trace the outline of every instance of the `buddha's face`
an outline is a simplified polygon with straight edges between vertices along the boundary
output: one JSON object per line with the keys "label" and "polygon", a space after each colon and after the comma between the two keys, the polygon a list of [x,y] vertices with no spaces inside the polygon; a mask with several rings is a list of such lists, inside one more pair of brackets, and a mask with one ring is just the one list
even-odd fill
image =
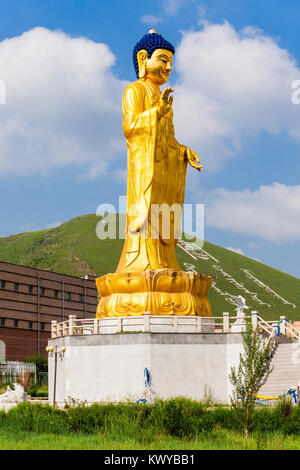
{"label": "buddha's face", "polygon": [[156,49],[153,53],[150,59],[146,58],[145,65],[146,77],[155,83],[159,85],[163,85],[168,79],[172,69],[172,64],[173,56],[172,52],[165,49]]}

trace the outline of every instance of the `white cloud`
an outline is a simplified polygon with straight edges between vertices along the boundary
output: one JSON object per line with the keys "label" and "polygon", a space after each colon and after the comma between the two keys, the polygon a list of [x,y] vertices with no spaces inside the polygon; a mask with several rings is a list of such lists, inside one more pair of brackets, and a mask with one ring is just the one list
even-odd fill
{"label": "white cloud", "polygon": [[47,224],[45,228],[47,229],[56,228],[60,226],[60,224],[61,226],[63,222],[52,222],[54,223]]}
{"label": "white cloud", "polygon": [[197,6],[197,10],[198,16],[200,19],[200,23],[201,25],[206,14],[206,7],[204,5],[198,4]]}
{"label": "white cloud", "polygon": [[31,222],[28,222],[28,223],[20,225],[17,230],[17,233],[23,233],[38,230],[36,227],[36,224]]}
{"label": "white cloud", "polygon": [[55,228],[61,225],[64,222],[56,222],[50,223],[45,226],[42,227],[40,226],[36,223],[32,222],[28,222],[28,223],[22,225],[18,227],[18,232],[16,233],[21,233],[37,231]]}
{"label": "white cloud", "polygon": [[73,164],[90,179],[105,171],[109,162],[118,154],[123,146],[123,139],[121,123],[121,103],[122,93],[126,83],[115,77],[111,69],[116,60],[107,45],[96,43],[83,37],[73,38],[61,32],[48,30],[44,28],[36,28],[16,37],[0,42],[0,64],[1,78],[6,84],[6,105],[1,108],[0,127],[0,178],[10,174],[21,176],[36,173],[44,174],[55,168]]}
{"label": "white cloud", "polygon": [[172,16],[176,15],[180,9],[188,3],[190,3],[194,1],[192,0],[164,0],[163,3],[163,7],[167,14],[171,15]]}
{"label": "white cloud", "polygon": [[161,18],[151,14],[147,14],[141,17],[141,21],[146,24],[152,26],[154,26],[162,22],[162,20]]}
{"label": "white cloud", "polygon": [[246,256],[245,255],[245,254],[240,248],[226,247],[226,249],[234,252],[238,254]]}
{"label": "white cloud", "polygon": [[300,240],[300,185],[296,186],[287,186],[283,184],[275,183],[269,186],[260,186],[257,190],[253,191],[246,189],[239,191],[231,191],[224,189],[216,189],[207,196],[208,202],[206,205],[206,222],[208,226],[213,227],[248,236],[253,236],[273,242],[279,242],[296,240]]}
{"label": "white cloud", "polygon": [[[0,178],[10,174],[22,176],[34,173],[46,174],[53,169],[69,165],[75,166],[82,177],[93,178],[108,171],[111,161],[126,150],[122,128],[121,97],[127,82],[116,77],[112,71],[116,59],[106,44],[99,44],[85,38],[73,38],[61,32],[35,28],[19,36],[0,42],[0,78],[6,85],[6,105],[1,106],[0,125]],[[300,71],[294,59],[271,38],[264,36],[260,30],[249,27],[238,33],[230,24],[212,25],[205,23],[203,29],[184,33],[176,52],[176,66],[179,76],[174,95],[174,112],[176,135],[179,141],[195,149],[199,154],[206,170],[218,170],[225,160],[234,156],[242,146],[244,136],[252,136],[263,130],[274,134],[285,133],[300,141],[300,106],[293,105],[291,83],[300,77]],[[167,0],[164,7],[173,13],[183,6],[181,0]]]}
{"label": "white cloud", "polygon": [[263,130],[271,134],[286,134],[300,142],[300,106],[293,105],[291,100],[292,94],[291,84],[295,79],[300,78],[300,71],[294,58],[271,38],[263,35],[260,30],[249,27],[238,33],[229,23],[219,24],[210,24],[203,21],[203,30],[185,32],[176,51],[176,69],[179,75],[174,95],[174,116],[176,133],[178,140],[192,147],[202,155],[205,169],[218,170],[225,160],[232,157],[242,148],[245,138],[254,136]]}

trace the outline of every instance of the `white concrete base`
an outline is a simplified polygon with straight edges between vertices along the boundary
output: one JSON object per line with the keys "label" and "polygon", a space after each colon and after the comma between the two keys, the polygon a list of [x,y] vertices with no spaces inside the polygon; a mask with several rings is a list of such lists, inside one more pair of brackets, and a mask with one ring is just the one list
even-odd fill
{"label": "white concrete base", "polygon": [[[216,402],[229,403],[232,389],[228,377],[231,368],[239,364],[239,355],[242,351],[242,343],[240,334],[145,333],[124,333],[114,334],[75,336],[66,336],[49,340],[49,345],[56,346],[58,351],[63,347],[67,347],[62,358],[57,355],[56,402],[61,405],[71,399],[89,403],[106,402],[135,401],[145,398],[149,401],[158,398],[165,399],[181,396],[201,401],[209,396]],[[53,403],[54,389],[54,377],[55,355],[49,358],[49,402]],[[144,371],[146,367],[150,373],[150,388],[145,386]]]}

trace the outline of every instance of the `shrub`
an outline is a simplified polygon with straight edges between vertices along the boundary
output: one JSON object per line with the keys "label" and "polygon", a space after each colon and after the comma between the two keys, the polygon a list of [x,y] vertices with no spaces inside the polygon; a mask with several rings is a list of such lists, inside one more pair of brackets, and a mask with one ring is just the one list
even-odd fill
{"label": "shrub", "polygon": [[[204,404],[181,398],[164,401],[158,401],[153,404],[142,405],[138,404],[95,404],[91,406],[82,405],[68,408],[64,410],[54,409],[48,405],[22,403],[5,413],[0,411],[0,423],[5,423],[11,424],[13,428],[20,431],[62,433],[71,432],[89,434],[101,433],[119,437],[134,438],[142,442],[151,440],[156,436],[167,435],[182,438],[195,438],[202,434],[218,435],[223,430],[242,432],[243,427],[236,410],[228,407],[218,406],[210,409]],[[253,432],[261,436],[271,433],[300,434],[300,409],[294,406],[288,413],[286,404],[279,403],[278,407],[272,408],[267,407],[255,410],[253,421]]]}
{"label": "shrub", "polygon": [[7,413],[7,422],[13,425],[16,430],[38,432],[43,432],[62,433],[66,431],[67,427],[67,416],[65,412],[61,410],[56,410],[48,405],[32,404],[26,402],[20,403],[17,407],[10,409]]}

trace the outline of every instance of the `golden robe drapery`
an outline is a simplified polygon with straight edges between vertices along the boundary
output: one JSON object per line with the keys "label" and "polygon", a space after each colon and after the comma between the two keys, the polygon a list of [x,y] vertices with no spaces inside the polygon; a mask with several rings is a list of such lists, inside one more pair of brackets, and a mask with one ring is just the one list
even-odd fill
{"label": "golden robe drapery", "polygon": [[181,208],[184,200],[187,163],[185,159],[185,148],[176,141],[174,131],[172,111],[159,118],[158,113],[158,106],[161,93],[159,87],[149,80],[139,80],[126,87],[123,97],[123,130],[127,141],[128,161],[127,206],[127,214],[126,237],[122,254],[116,272],[141,271],[163,269],[171,269],[175,271],[181,271],[174,252],[177,240],[174,234],[174,212],[169,212],[170,235],[166,237],[161,224],[155,227],[151,218],[151,206],[166,204],[170,209],[174,204]]}

